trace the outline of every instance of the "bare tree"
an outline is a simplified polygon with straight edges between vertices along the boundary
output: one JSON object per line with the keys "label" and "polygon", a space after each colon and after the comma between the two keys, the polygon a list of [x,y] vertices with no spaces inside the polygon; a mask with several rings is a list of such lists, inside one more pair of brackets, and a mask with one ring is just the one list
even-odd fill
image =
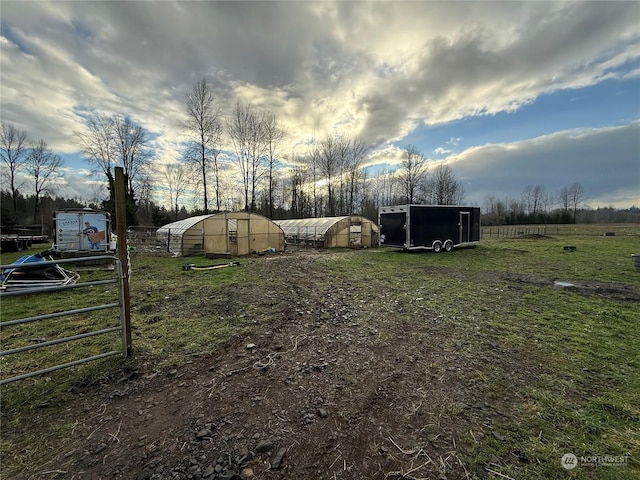
{"label": "bare tree", "polygon": [[137,224],[136,211],[135,182],[143,177],[145,168],[149,161],[150,155],[147,149],[147,139],[143,128],[137,124],[126,115],[107,116],[100,114],[95,114],[88,117],[86,121],[86,131],[76,133],[80,152],[86,161],[104,174],[107,179],[110,196],[107,207],[111,212],[115,212],[115,178],[113,168],[120,164],[123,168],[126,180],[125,198],[127,211],[127,224]]}
{"label": "bare tree", "polygon": [[410,204],[414,203],[417,199],[417,194],[419,186],[426,178],[427,170],[427,161],[423,154],[418,151],[414,146],[410,145],[405,148],[399,170],[399,178],[403,188],[404,201]]}
{"label": "bare tree", "polygon": [[311,173],[313,201],[313,208],[312,212],[313,217],[318,217],[319,202],[317,189],[317,185],[319,173],[320,168],[319,168],[321,160],[321,155],[319,147],[315,142],[310,152],[309,161],[309,168]]}
{"label": "bare tree", "polygon": [[449,165],[443,164],[439,164],[435,169],[428,182],[428,201],[433,204],[440,205],[451,205],[462,204],[464,197],[464,190],[462,184],[456,180],[453,171]]}
{"label": "bare tree", "polygon": [[333,194],[336,199],[336,213],[342,215],[346,213],[347,182],[346,177],[347,165],[349,161],[351,146],[351,140],[347,137],[343,135],[339,135],[335,137],[334,143],[336,152],[336,175],[335,173],[336,181],[337,195]]}
{"label": "bare tree", "polygon": [[152,181],[147,171],[137,180],[136,193],[138,200],[138,216],[142,225],[150,225],[153,221],[153,208],[152,195],[154,188]]}
{"label": "bare tree", "polygon": [[525,206],[522,201],[514,198],[508,198],[508,206],[509,216],[511,217],[510,222],[515,223],[521,221],[520,219],[525,216]]}
{"label": "bare tree", "polygon": [[580,183],[573,183],[569,189],[569,199],[573,210],[573,214],[574,224],[577,220],[577,211],[580,206],[587,198],[583,187]]}
{"label": "bare tree", "polygon": [[370,184],[371,182],[372,199],[377,207],[388,205],[392,202],[389,191],[389,187],[391,183],[392,175],[387,171],[377,171],[371,179]]}
{"label": "bare tree", "polygon": [[505,223],[507,215],[507,205],[508,201],[497,198],[493,195],[489,195],[485,200],[484,212],[484,216],[487,220],[488,224],[495,225],[501,225]]}
{"label": "bare tree", "polygon": [[305,165],[294,165],[291,170],[290,178],[291,190],[291,202],[290,209],[292,218],[303,218],[306,210],[307,200],[304,188],[304,186],[308,179],[309,168]]}
{"label": "bare tree", "polygon": [[252,116],[248,108],[243,106],[238,101],[229,124],[227,130],[236,151],[236,160],[240,170],[244,195],[245,210],[248,210],[249,200],[251,161],[249,157],[249,126]]}
{"label": "bare tree", "polygon": [[360,169],[361,183],[361,196],[359,209],[362,215],[371,219],[377,219],[379,207],[375,200],[372,189],[373,183],[373,179],[369,175],[366,168]]}
{"label": "bare tree", "polygon": [[523,195],[523,202],[527,208],[527,213],[534,216],[540,213],[545,201],[546,193],[545,188],[541,185],[535,185],[531,185],[531,184],[524,188]]}
{"label": "bare tree", "polygon": [[269,218],[273,219],[274,215],[274,177],[277,165],[276,153],[280,142],[284,139],[285,133],[273,113],[269,112],[264,114],[263,121],[264,134],[267,145],[267,179],[268,183],[267,190],[267,206]]}
{"label": "bare tree", "polygon": [[140,125],[136,123],[127,115],[120,116],[116,115],[112,119],[114,132],[119,152],[119,159],[124,171],[125,177],[127,182],[126,189],[126,197],[132,200],[136,198],[136,183],[144,174],[150,158],[150,153],[146,147],[147,141],[145,131]]}
{"label": "bare tree", "polygon": [[362,166],[368,149],[362,141],[354,138],[350,143],[345,170],[346,174],[347,196],[347,205],[346,214],[351,215],[354,213],[360,180],[364,183],[364,179]]}
{"label": "bare tree", "polygon": [[216,211],[221,209],[220,171],[219,158],[221,150],[221,142],[223,130],[221,109],[215,103],[214,96],[205,79],[201,79],[194,86],[192,90],[187,96],[187,121],[183,124],[192,144],[192,148],[188,150],[192,155],[187,156],[188,160],[198,165],[204,197],[204,212],[208,213],[209,206],[207,174],[212,168],[214,177],[214,187],[216,203]]}
{"label": "bare tree", "polygon": [[115,186],[115,179],[113,169],[117,164],[118,153],[112,119],[106,115],[96,114],[86,118],[86,132],[75,132],[78,142],[78,146],[81,154],[87,162],[106,176],[109,190],[112,196]]}
{"label": "bare tree", "polygon": [[165,164],[161,171],[165,185],[168,191],[171,208],[174,216],[174,220],[178,220],[179,206],[179,199],[189,188],[193,182],[193,170],[185,163],[175,163]]}
{"label": "bare tree", "polygon": [[257,186],[264,172],[263,168],[264,156],[268,149],[265,133],[263,117],[256,109],[249,105],[243,105],[238,101],[229,122],[227,130],[236,151],[236,158],[242,178],[245,202],[245,210],[255,212],[256,206],[256,192]]}
{"label": "bare tree", "polygon": [[335,137],[329,135],[320,142],[319,149],[319,171],[326,181],[327,188],[328,216],[336,216],[335,182],[339,173],[339,169],[341,142]]}
{"label": "bare tree", "polygon": [[556,197],[558,203],[561,210],[563,214],[568,214],[570,206],[570,198],[569,187],[563,186],[559,191]]}
{"label": "bare tree", "polygon": [[46,142],[41,139],[31,146],[27,159],[26,166],[26,170],[30,175],[34,190],[34,211],[33,222],[37,222],[40,205],[40,200],[43,193],[48,193],[53,192],[53,188],[52,181],[60,174],[59,170],[63,163],[62,158],[47,147]]}
{"label": "bare tree", "polygon": [[2,122],[0,136],[0,156],[3,165],[8,173],[9,185],[12,197],[13,205],[13,214],[17,215],[17,196],[18,190],[21,186],[18,180],[18,174],[24,168],[28,152],[27,137],[26,132],[18,129],[13,125],[8,123]]}

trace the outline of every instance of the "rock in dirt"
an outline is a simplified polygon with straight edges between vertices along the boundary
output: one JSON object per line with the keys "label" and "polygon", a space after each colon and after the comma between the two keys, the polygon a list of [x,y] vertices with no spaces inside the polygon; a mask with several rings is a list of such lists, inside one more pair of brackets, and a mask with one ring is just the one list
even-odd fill
{"label": "rock in dirt", "polygon": [[240,474],[240,478],[243,480],[247,480],[253,478],[254,478],[254,473],[252,469],[250,468],[245,468],[241,470]]}
{"label": "rock in dirt", "polygon": [[215,470],[213,466],[210,465],[204,470],[203,475],[203,476],[205,479],[211,476],[215,473]]}
{"label": "rock in dirt", "polygon": [[267,452],[271,450],[273,447],[273,442],[270,440],[264,440],[260,442],[259,442],[256,447],[256,452],[261,453]]}
{"label": "rock in dirt", "polygon": [[248,450],[249,449],[244,448],[240,455],[237,457],[236,462],[240,467],[244,467],[248,465],[249,462],[254,458],[254,454]]}
{"label": "rock in dirt", "polygon": [[283,447],[282,449],[281,447],[271,461],[271,469],[276,469],[280,468],[283,458],[287,450],[287,449]]}

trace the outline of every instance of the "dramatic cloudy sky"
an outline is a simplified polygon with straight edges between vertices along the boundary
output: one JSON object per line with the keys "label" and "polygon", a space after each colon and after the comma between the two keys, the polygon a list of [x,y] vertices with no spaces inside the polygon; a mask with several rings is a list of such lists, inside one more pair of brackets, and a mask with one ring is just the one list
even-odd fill
{"label": "dramatic cloudy sky", "polygon": [[464,183],[468,202],[482,204],[487,195],[518,197],[528,184],[542,184],[550,193],[578,181],[584,186],[590,206],[613,205],[624,207],[640,204],[640,2],[222,2],[79,2],[42,2],[2,0],[1,7],[1,117],[37,139],[42,138],[66,161],[66,183],[59,193],[93,198],[86,167],[75,154],[74,131],[82,129],[82,114],[92,110],[108,113],[128,113],[151,133],[158,163],[179,158],[180,121],[184,114],[184,97],[198,78],[207,77],[224,109],[239,100],[272,110],[287,129],[290,138],[282,154],[303,154],[307,142],[334,132],[360,137],[371,146],[371,169],[394,168],[401,149],[412,143],[433,162],[447,162]]}

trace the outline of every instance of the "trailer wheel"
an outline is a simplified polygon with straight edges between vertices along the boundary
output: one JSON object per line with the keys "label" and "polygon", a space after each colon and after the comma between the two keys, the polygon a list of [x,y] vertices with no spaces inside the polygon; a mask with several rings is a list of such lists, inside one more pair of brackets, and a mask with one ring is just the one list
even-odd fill
{"label": "trailer wheel", "polygon": [[24,248],[23,242],[19,240],[16,240],[15,245],[16,251],[21,252]]}
{"label": "trailer wheel", "polygon": [[444,249],[446,252],[450,252],[451,251],[453,247],[453,242],[450,240],[446,240],[444,244]]}
{"label": "trailer wheel", "polygon": [[432,246],[433,250],[435,253],[439,253],[441,251],[442,247],[442,242],[438,240],[436,240],[433,244]]}

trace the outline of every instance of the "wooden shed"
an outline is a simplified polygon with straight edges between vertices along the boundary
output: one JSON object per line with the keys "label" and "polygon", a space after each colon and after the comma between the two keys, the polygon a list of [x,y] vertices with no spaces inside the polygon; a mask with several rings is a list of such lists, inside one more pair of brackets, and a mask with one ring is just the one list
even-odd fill
{"label": "wooden shed", "polygon": [[241,256],[270,249],[277,251],[284,251],[284,232],[280,227],[267,218],[257,214],[245,212],[225,212],[223,213],[211,214],[192,217],[165,225],[156,231],[157,238],[167,244],[170,251],[179,256],[210,254],[228,254],[232,256]]}
{"label": "wooden shed", "polygon": [[378,246],[379,240],[379,227],[369,219],[361,216],[341,216],[339,217],[307,218],[303,219],[273,220],[276,224],[280,226],[284,232],[287,243],[307,245],[328,248],[341,247],[364,248]]}

